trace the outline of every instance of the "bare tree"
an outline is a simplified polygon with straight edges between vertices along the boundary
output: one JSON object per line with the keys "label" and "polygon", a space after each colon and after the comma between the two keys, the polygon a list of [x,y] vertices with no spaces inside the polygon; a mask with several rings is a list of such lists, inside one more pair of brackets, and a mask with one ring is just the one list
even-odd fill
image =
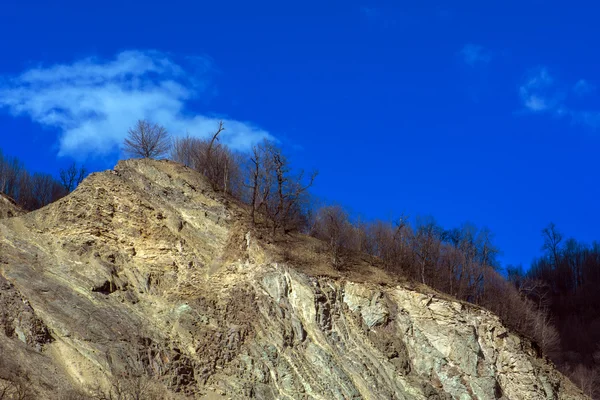
{"label": "bare tree", "polygon": [[261,160],[261,153],[258,147],[255,145],[252,150],[252,156],[250,157],[249,178],[249,182],[245,186],[251,190],[251,195],[250,199],[251,207],[251,219],[253,224],[256,224],[256,211],[258,203],[258,199],[260,187],[259,186],[259,181],[261,170],[262,161]]}
{"label": "bare tree", "polygon": [[557,229],[554,223],[550,223],[547,227],[542,230],[542,235],[544,238],[544,244],[542,248],[544,250],[546,250],[551,253],[552,257],[553,257],[554,267],[557,268],[559,263],[559,246],[562,239],[562,235]]}
{"label": "bare tree", "polygon": [[18,185],[19,177],[24,169],[23,164],[15,157],[4,157],[0,151],[0,191],[13,198],[18,199]]}
{"label": "bare tree", "polygon": [[286,157],[282,153],[280,149],[272,144],[267,147],[270,158],[268,165],[270,169],[265,172],[272,174],[275,182],[275,194],[270,200],[265,203],[267,214],[272,221],[273,235],[280,226],[287,230],[287,223],[290,218],[290,212],[298,203],[301,197],[313,183],[317,175],[316,171],[312,173],[307,184],[303,184],[303,170],[296,176],[292,176],[290,167]]}
{"label": "bare tree", "polygon": [[341,265],[343,256],[349,251],[355,250],[358,236],[357,229],[350,223],[348,214],[341,206],[326,206],[317,210],[311,232],[312,235],[327,242],[332,259],[332,263],[335,268],[339,269]]}
{"label": "bare tree", "polygon": [[272,232],[273,236],[280,227],[285,232],[298,228],[294,223],[304,220],[297,215],[302,213],[302,206],[307,196],[307,190],[313,183],[318,173],[314,172],[306,182],[303,171],[293,175],[289,162],[281,150],[272,142],[266,140],[254,147],[247,172],[245,186],[251,190],[250,199],[252,207],[252,217],[254,222],[256,211],[261,210],[271,223]]}
{"label": "bare tree", "polygon": [[60,178],[60,181],[64,188],[68,193],[72,192],[83,180],[87,173],[86,167],[82,166],[78,168],[76,163],[72,163],[69,167],[65,169],[61,169],[59,174]]}
{"label": "bare tree", "polygon": [[37,201],[40,207],[43,207],[53,202],[60,191],[60,196],[65,192],[59,189],[63,188],[57,188],[57,182],[50,175],[37,173],[33,175],[33,188],[32,193],[34,197]]}
{"label": "bare tree", "polygon": [[239,189],[232,186],[239,186],[239,181],[241,176],[240,165],[237,155],[230,150],[226,145],[219,143],[219,135],[225,130],[222,120],[216,131],[208,142],[207,140],[202,141],[202,145],[197,153],[198,157],[199,170],[208,178],[215,190],[220,190],[232,194]]}
{"label": "bare tree", "polygon": [[370,225],[369,230],[372,243],[372,255],[378,256],[383,262],[386,269],[397,272],[407,272],[408,266],[412,263],[410,259],[408,239],[411,237],[411,233],[407,216],[402,215],[392,223],[390,222],[376,221]]}
{"label": "bare tree", "polygon": [[145,120],[138,120],[135,126],[129,129],[127,138],[124,141],[124,145],[123,150],[128,154],[134,157],[151,158],[156,158],[162,156],[168,152],[171,145],[169,135],[165,127],[155,123],[151,123]]}
{"label": "bare tree", "polygon": [[[218,163],[212,163],[212,151],[215,146],[215,142],[218,141],[218,135],[225,130],[224,125],[222,121],[220,121],[217,131],[213,135],[207,147],[205,154],[204,166],[205,170],[203,171],[205,175],[210,177],[216,174],[208,168],[214,169],[219,166]],[[225,176],[227,175],[225,170]]]}
{"label": "bare tree", "polygon": [[37,173],[31,174],[16,157],[4,157],[0,150],[0,191],[13,200],[22,208],[26,210],[35,210],[63,197],[66,193],[61,184],[50,175]]}
{"label": "bare tree", "polygon": [[34,210],[45,206],[57,200],[67,194],[63,186],[55,180],[48,174],[35,173],[32,175],[23,170],[19,179],[19,205],[26,210]]}
{"label": "bare tree", "polygon": [[439,238],[440,234],[440,229],[432,218],[427,218],[424,220],[418,220],[417,226],[413,238],[413,250],[419,261],[420,267],[420,278],[422,283],[425,284],[426,280],[427,272],[432,271],[436,265],[438,260],[440,247],[440,242]]}

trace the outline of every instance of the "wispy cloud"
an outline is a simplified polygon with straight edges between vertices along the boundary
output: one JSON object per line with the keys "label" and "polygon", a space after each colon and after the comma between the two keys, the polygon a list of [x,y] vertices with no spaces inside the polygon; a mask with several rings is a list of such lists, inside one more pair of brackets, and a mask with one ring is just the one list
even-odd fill
{"label": "wispy cloud", "polygon": [[[565,118],[569,118],[572,122],[596,129],[600,127],[600,111],[583,109],[569,105],[569,86],[560,83],[551,75],[546,67],[538,67],[529,72],[524,82],[519,88],[519,93],[523,107],[527,112],[551,115],[555,117]],[[570,86],[575,93],[579,95],[593,92],[593,86],[583,79]]]}
{"label": "wispy cloud", "polygon": [[492,58],[492,56],[490,52],[482,46],[474,44],[466,44],[460,51],[459,53],[466,64],[470,66],[474,66],[478,64],[486,64],[490,62]]}
{"label": "wispy cloud", "polygon": [[194,71],[188,71],[166,54],[154,51],[124,51],[111,60],[88,58],[71,63],[33,68],[15,77],[3,77],[0,81],[0,108],[16,116],[26,116],[40,125],[56,129],[60,132],[59,143],[59,154],[82,158],[92,155],[106,155],[118,149],[130,126],[138,119],[148,119],[163,125],[174,134],[186,134],[202,137],[214,130],[219,120],[223,119],[227,127],[222,139],[235,149],[244,150],[261,139],[271,137],[269,133],[250,123],[231,119],[193,113],[188,107],[189,102],[207,95],[206,90],[208,84],[207,73],[211,66],[209,58],[199,57],[189,60],[194,67]]}

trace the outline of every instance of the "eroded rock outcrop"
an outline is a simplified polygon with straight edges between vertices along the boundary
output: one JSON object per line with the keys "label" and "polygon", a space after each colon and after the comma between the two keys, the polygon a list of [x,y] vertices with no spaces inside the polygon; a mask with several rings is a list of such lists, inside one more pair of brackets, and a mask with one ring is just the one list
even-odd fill
{"label": "eroded rock outcrop", "polygon": [[584,399],[583,395],[542,356],[531,342],[506,329],[495,315],[482,309],[440,296],[427,289],[417,290],[391,280],[385,286],[372,279],[359,279],[334,273],[318,273],[275,258],[260,238],[245,222],[243,207],[211,190],[201,176],[180,165],[166,161],[130,160],[119,163],[115,170],[91,175],[74,193],[39,211],[0,221],[0,328],[0,349],[34,375],[37,366],[44,365],[39,392],[40,398],[53,398],[53,390],[64,384],[83,389],[106,385],[109,378],[140,369],[184,395],[201,398],[206,393],[222,393],[226,398],[295,399]]}

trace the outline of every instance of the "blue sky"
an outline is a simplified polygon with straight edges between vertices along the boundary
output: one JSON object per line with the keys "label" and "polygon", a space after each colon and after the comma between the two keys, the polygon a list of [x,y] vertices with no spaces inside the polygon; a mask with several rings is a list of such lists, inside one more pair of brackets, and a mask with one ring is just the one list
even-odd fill
{"label": "blue sky", "polygon": [[226,119],[227,143],[242,151],[266,136],[281,141],[296,165],[321,171],[313,192],[323,198],[337,201],[367,218],[388,218],[403,212],[411,216],[432,214],[443,227],[455,227],[466,221],[491,228],[502,251],[502,263],[527,263],[540,252],[540,230],[551,220],[567,235],[588,241],[600,238],[599,187],[600,114],[597,40],[600,36],[599,5],[589,1],[556,2],[537,0],[482,2],[375,2],[333,1],[329,2],[139,1],[100,2],[7,0],[0,3],[0,149],[23,160],[30,169],[54,173],[75,159],[95,170],[111,168],[119,157],[118,147],[127,129],[137,118],[151,118],[166,125],[175,134],[207,135],[219,119]]}

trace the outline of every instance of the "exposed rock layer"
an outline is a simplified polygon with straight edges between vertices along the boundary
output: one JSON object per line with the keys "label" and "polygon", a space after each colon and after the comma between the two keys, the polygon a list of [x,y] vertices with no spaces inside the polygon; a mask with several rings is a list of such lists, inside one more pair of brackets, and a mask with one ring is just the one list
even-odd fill
{"label": "exposed rock layer", "polygon": [[115,170],[91,175],[73,194],[39,211],[0,221],[0,363],[7,354],[40,381],[39,397],[56,398],[52,391],[60,386],[91,387],[104,384],[106,378],[139,368],[187,394],[221,393],[231,398],[284,399],[584,399],[583,395],[545,359],[531,342],[506,329],[493,313],[409,287],[304,273],[290,265],[275,262],[243,222],[241,207],[212,191],[199,175],[173,162],[131,160],[119,163]]}

